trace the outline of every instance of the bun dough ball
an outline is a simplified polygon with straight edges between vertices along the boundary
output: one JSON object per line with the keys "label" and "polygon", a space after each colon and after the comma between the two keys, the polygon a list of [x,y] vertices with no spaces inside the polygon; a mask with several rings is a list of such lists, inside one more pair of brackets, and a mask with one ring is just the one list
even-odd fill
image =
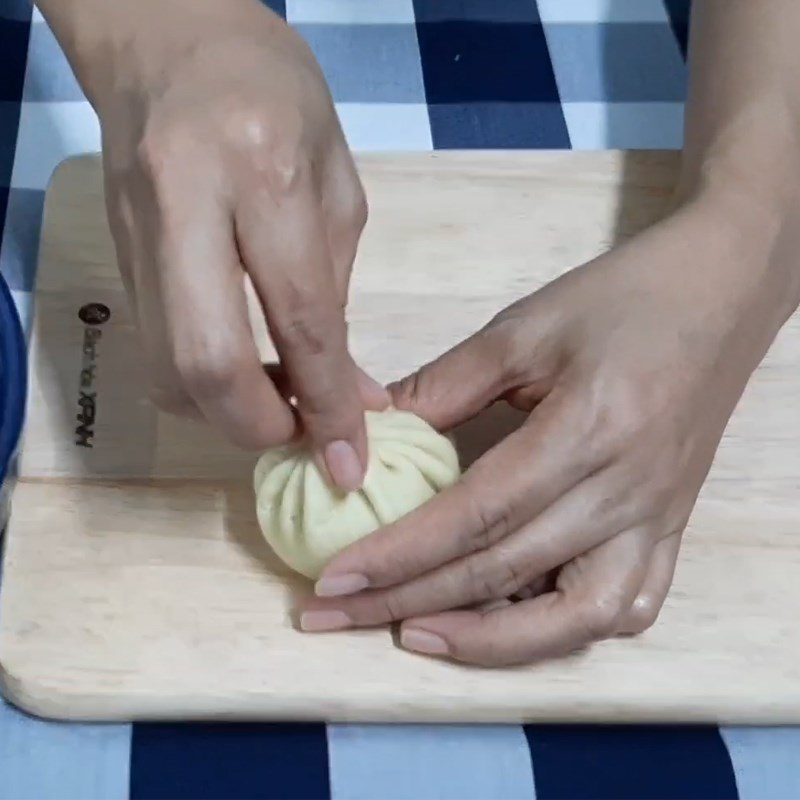
{"label": "bun dough ball", "polygon": [[378,528],[393,522],[420,505],[457,480],[460,473],[457,453],[451,441],[414,414],[395,410],[366,412],[366,422],[370,456],[367,472],[362,489],[344,495],[329,486],[307,449],[298,444],[272,449],[259,458],[254,476],[258,520],[263,534],[273,549],[288,566],[309,578],[316,579],[327,562],[344,548]]}

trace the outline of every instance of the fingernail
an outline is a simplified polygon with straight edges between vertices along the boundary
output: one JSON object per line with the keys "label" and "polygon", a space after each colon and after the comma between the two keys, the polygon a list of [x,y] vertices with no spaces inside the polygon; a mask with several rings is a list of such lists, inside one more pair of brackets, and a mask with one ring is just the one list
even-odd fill
{"label": "fingernail", "polygon": [[322,610],[318,611],[309,611],[302,614],[300,620],[300,626],[303,631],[310,632],[319,632],[341,630],[348,628],[352,626],[352,620],[346,613],[336,610]]}
{"label": "fingernail", "polygon": [[348,574],[335,575],[321,578],[315,583],[315,592],[318,597],[336,597],[350,595],[360,592],[368,587],[369,582],[366,576],[359,574]]}
{"label": "fingernail", "polygon": [[363,479],[363,469],[355,449],[347,442],[343,440],[338,440],[328,444],[325,450],[325,463],[334,483],[340,488],[348,492],[357,490],[361,487]]}
{"label": "fingernail", "polygon": [[449,647],[445,640],[439,636],[430,632],[412,628],[406,628],[401,631],[400,641],[402,646],[406,649],[424,654],[433,655],[446,655],[449,651]]}

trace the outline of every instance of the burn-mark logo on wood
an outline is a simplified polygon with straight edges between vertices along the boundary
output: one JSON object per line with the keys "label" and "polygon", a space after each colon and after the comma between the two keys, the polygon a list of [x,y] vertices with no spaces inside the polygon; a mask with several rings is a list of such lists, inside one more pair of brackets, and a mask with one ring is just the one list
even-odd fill
{"label": "burn-mark logo on wood", "polygon": [[75,444],[80,447],[93,448],[94,431],[97,409],[97,393],[95,389],[95,381],[97,369],[98,343],[102,336],[100,326],[109,320],[112,311],[105,305],[100,303],[89,303],[79,308],[78,318],[85,324],[83,337],[81,369],[79,379],[78,413],[76,417],[78,424],[75,430]]}
{"label": "burn-mark logo on wood", "polygon": [[87,325],[100,325],[106,322],[110,317],[111,313],[109,308],[105,305],[101,303],[88,303],[80,308],[78,314],[79,318]]}

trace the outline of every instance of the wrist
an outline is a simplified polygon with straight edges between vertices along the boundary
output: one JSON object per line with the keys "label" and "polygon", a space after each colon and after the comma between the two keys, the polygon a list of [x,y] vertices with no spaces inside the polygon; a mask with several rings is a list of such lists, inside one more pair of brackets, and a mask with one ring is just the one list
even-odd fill
{"label": "wrist", "polygon": [[710,132],[689,117],[676,196],[677,206],[698,206],[717,216],[719,225],[729,228],[735,238],[746,239],[756,247],[771,249],[780,238],[787,226],[793,226],[800,215],[800,128],[789,111],[787,99],[779,92],[771,92],[738,108],[737,114],[730,114],[725,125],[714,127]]}
{"label": "wrist", "polygon": [[764,176],[754,176],[743,170],[716,166],[703,169],[701,173],[681,171],[674,198],[676,208],[690,210],[708,218],[708,222],[725,235],[766,253],[770,251],[786,226],[797,217],[798,205],[795,188],[783,177],[774,181]]}
{"label": "wrist", "polygon": [[687,259],[686,266],[690,273],[699,270],[699,275],[686,275],[686,285],[693,285],[697,278],[713,289],[712,307],[716,305],[722,324],[747,329],[754,340],[762,341],[767,348],[777,332],[800,305],[800,268],[796,256],[800,246],[800,209],[791,192],[774,191],[764,182],[748,181],[728,173],[708,175],[690,194],[678,191],[675,218],[685,220],[682,229],[690,248],[698,258]]}
{"label": "wrist", "polygon": [[247,38],[256,25],[281,25],[283,21],[258,0],[229,0],[223,3],[218,0],[105,0],[37,0],[38,5],[67,56],[79,82],[91,103],[98,111],[112,102],[116,96],[149,92],[158,86],[180,61],[200,51],[216,38],[227,36]]}

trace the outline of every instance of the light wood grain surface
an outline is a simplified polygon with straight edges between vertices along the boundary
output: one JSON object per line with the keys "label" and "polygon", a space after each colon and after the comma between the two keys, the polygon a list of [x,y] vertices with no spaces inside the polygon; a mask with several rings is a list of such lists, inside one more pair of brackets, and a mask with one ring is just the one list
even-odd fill
{"label": "light wood grain surface", "polygon": [[[291,608],[308,586],[277,563],[258,531],[249,481],[254,458],[227,446],[204,427],[161,415],[148,403],[142,361],[117,273],[103,211],[100,168],[95,158],[80,158],[61,166],[48,193],[39,275],[26,434],[7,538],[0,606],[0,683],[10,700],[39,715],[82,719],[201,718],[413,721],[514,721],[518,720],[800,722],[800,414],[800,346],[797,317],[783,331],[735,414],[691,523],[673,590],[658,625],[640,638],[609,641],[566,659],[524,668],[490,671],[424,659],[397,650],[387,629],[322,636],[302,635],[293,628]],[[658,217],[665,209],[676,161],[670,154],[451,154],[363,157],[360,164],[373,211],[357,266],[350,316],[354,353],[380,379],[396,378],[466,335],[507,304]],[[105,303],[112,311],[95,343],[97,410],[93,449],[74,446],[85,329],[77,310],[90,301]],[[494,412],[460,432],[459,441],[467,462],[517,421]]]}

